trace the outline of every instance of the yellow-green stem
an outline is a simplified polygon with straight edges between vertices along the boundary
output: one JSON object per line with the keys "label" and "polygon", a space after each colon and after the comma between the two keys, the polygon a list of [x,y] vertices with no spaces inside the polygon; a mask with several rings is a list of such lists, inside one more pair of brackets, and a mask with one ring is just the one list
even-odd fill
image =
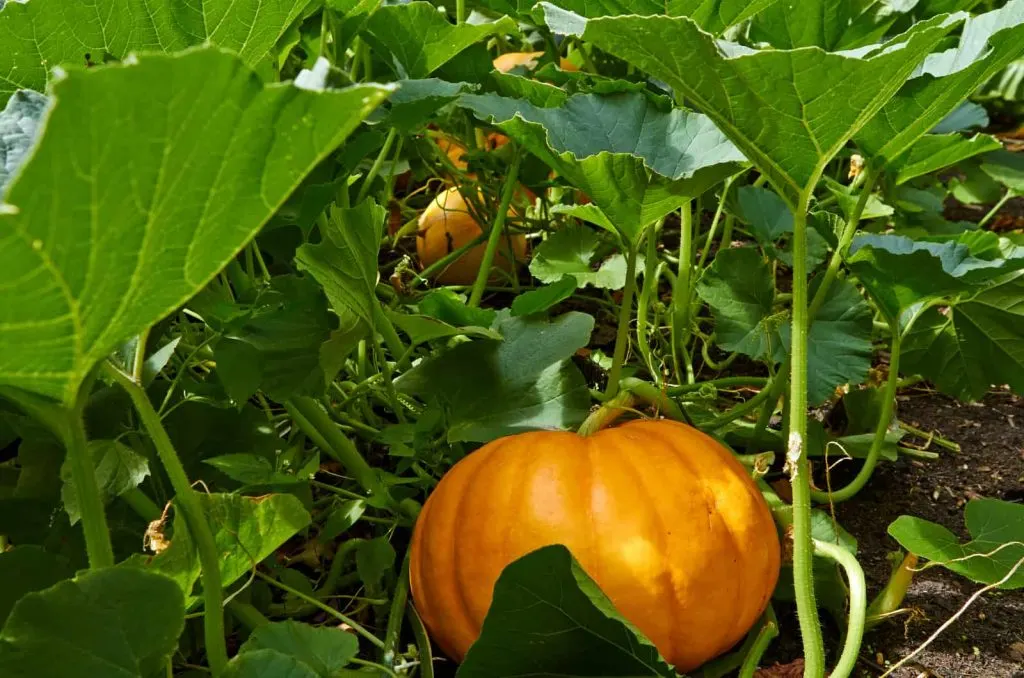
{"label": "yellow-green stem", "polygon": [[109,530],[106,519],[104,503],[96,480],[95,465],[88,443],[80,408],[65,410],[66,416],[62,426],[62,432],[72,476],[78,498],[79,509],[89,563],[91,569],[96,569],[113,566],[115,562]]}
{"label": "yellow-green stem", "polygon": [[807,234],[807,215],[815,181],[801,193],[794,217],[792,295],[792,340],[790,353],[792,364],[788,404],[790,412],[786,459],[792,488],[793,528],[792,534],[794,586],[805,661],[804,678],[821,678],[824,674],[824,647],[815,598],[813,564],[814,550],[811,528],[811,503],[809,469],[806,446],[807,430],[807,368],[809,319],[808,308]]}
{"label": "yellow-green stem", "polygon": [[882,408],[869,451],[863,465],[853,480],[843,488],[831,492],[812,490],[811,495],[814,501],[833,504],[845,501],[856,495],[867,483],[873,473],[881,454],[889,427],[893,419],[896,400],[896,395],[899,379],[898,375],[901,346],[901,338],[898,326],[893,328],[889,372],[883,397]]}
{"label": "yellow-green stem", "polygon": [[865,575],[855,556],[840,545],[814,539],[813,544],[815,552],[836,562],[845,572],[849,589],[849,602],[850,608],[845,640],[841,655],[835,667],[830,674],[830,678],[849,678],[855,669],[864,634],[867,604]]}
{"label": "yellow-green stem", "polygon": [[619,388],[619,381],[629,341],[629,325],[632,315],[633,298],[635,294],[637,254],[636,247],[631,243],[625,244],[627,264],[625,286],[623,290],[618,322],[616,341],[613,353],[612,365],[608,373],[608,381],[604,392],[606,397],[615,396]]}
{"label": "yellow-green stem", "polygon": [[223,597],[220,570],[220,558],[213,533],[206,520],[198,494],[192,487],[179,457],[157,413],[144,389],[127,375],[109,363],[104,363],[104,369],[129,395],[144,427],[149,435],[175,492],[175,504],[182,512],[197,549],[200,561],[204,604],[204,635],[208,660],[212,674],[216,677],[224,673],[228,660],[225,639]]}
{"label": "yellow-green stem", "polygon": [[[681,370],[682,360],[690,361],[686,348],[690,334],[691,276],[693,265],[693,208],[692,201],[685,204],[680,210],[681,226],[678,266],[678,271],[672,295],[673,309],[671,334],[673,356],[676,369],[676,377],[678,384],[683,382],[684,374]],[[686,373],[688,382],[692,370],[688,367]]]}
{"label": "yellow-green stem", "polygon": [[745,656],[739,671],[738,678],[753,678],[756,672],[762,657],[770,644],[779,634],[779,629],[777,620],[773,610],[770,605],[762,617],[762,623],[754,642]]}
{"label": "yellow-green stem", "polygon": [[[491,274],[491,268],[503,235],[508,212],[517,186],[521,153],[516,152],[510,164],[504,183],[497,214],[489,234],[484,254],[468,303],[468,307],[475,307],[479,305]],[[509,261],[515,261],[514,252]]]}

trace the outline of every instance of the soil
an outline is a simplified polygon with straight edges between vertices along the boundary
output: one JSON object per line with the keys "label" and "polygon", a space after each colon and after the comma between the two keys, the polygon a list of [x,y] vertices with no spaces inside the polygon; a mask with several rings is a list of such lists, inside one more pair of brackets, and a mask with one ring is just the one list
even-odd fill
{"label": "soil", "polygon": [[[1024,400],[1006,392],[993,392],[980,403],[962,404],[923,388],[906,390],[899,396],[899,419],[925,431],[934,432],[961,445],[960,454],[931,445],[928,450],[942,453],[937,461],[906,460],[880,466],[865,489],[848,503],[837,506],[837,520],[859,540],[859,558],[867,577],[870,600],[886,582],[892,568],[886,556],[899,546],[887,533],[887,526],[900,515],[911,514],[943,525],[966,540],[962,507],[971,498],[988,497],[1017,502],[1024,502]],[[896,678],[1024,678],[1024,591],[995,591],[981,596],[955,623],[904,667],[892,674]],[[859,675],[876,677],[920,646],[982,587],[937,566],[917,574],[903,604],[914,614],[882,623],[865,636]],[[799,631],[793,609],[778,609],[783,633],[773,646],[767,659],[785,664],[800,657]],[[839,645],[833,629],[826,629],[830,648]],[[909,439],[915,445],[926,441]]]}

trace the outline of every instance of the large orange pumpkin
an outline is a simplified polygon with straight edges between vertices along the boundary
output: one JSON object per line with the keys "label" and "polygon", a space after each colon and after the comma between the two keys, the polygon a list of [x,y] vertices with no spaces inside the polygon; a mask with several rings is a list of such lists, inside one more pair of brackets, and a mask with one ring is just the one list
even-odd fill
{"label": "large orange pumpkin", "polygon": [[[422,266],[427,267],[480,236],[483,230],[478,222],[474,219],[464,198],[457,188],[450,188],[437,196],[423,212],[418,221],[417,254]],[[435,279],[443,284],[460,285],[470,285],[474,283],[486,249],[486,243],[481,243],[468,251],[436,275]],[[511,271],[514,264],[509,258],[507,245],[503,242],[494,256],[493,265],[505,271]],[[518,261],[526,257],[526,240],[524,235],[516,234],[511,237],[512,247]]]}
{"label": "large orange pumpkin", "polygon": [[780,570],[780,545],[769,509],[748,473],[722,445],[695,429],[672,421],[636,421],[586,437],[564,432],[530,432],[493,441],[461,460],[445,475],[424,506],[416,526],[411,547],[410,582],[414,602],[433,638],[448,655],[460,662],[480,632],[497,578],[505,566],[524,555],[549,544],[564,543],[623,615],[649,637],[668,661],[685,673],[729,649],[746,634],[767,606]]}

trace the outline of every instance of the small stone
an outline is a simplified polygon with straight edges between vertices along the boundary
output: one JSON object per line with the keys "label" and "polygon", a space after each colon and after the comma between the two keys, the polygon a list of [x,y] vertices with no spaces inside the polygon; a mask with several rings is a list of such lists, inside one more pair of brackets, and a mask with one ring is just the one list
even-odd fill
{"label": "small stone", "polygon": [[1018,642],[1020,641],[1010,644],[1008,649],[1008,653],[1011,659],[1018,662],[1024,663],[1024,642]]}

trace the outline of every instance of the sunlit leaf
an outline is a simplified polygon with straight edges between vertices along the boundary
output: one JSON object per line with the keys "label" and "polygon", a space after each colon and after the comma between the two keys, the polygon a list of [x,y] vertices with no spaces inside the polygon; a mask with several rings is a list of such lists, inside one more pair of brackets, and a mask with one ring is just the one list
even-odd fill
{"label": "sunlit leaf", "polygon": [[967,503],[963,516],[972,540],[964,542],[946,527],[912,516],[901,516],[889,526],[888,531],[905,549],[979,583],[994,584],[1008,576],[1013,568],[1018,567],[1014,575],[999,587],[1003,589],[1018,589],[1024,586],[1024,566],[1019,566],[1024,554],[1024,505],[993,499],[976,499]]}
{"label": "sunlit leaf", "polygon": [[535,249],[530,265],[530,272],[541,281],[547,283],[556,283],[565,276],[572,276],[582,288],[591,285],[598,288],[620,289],[624,286],[626,278],[626,260],[621,254],[616,254],[602,261],[595,268],[595,259],[602,246],[601,240],[593,231],[583,227],[561,229],[551,235]]}
{"label": "sunlit leaf", "polygon": [[10,2],[0,14],[0,83],[0,102],[4,102],[18,88],[43,91],[53,68],[59,66],[82,66],[104,63],[107,54],[122,60],[132,52],[173,52],[208,43],[236,52],[246,65],[253,66],[263,60],[285,30],[305,12],[311,0],[201,0],[184,4],[173,0],[148,0],[140,4],[109,0],[67,3],[60,0],[33,0],[29,2]]}
{"label": "sunlit leaf", "polygon": [[134,64],[75,71],[54,86],[55,101],[42,139],[4,198],[17,210],[0,216],[0,284],[13,302],[0,305],[0,383],[71,402],[87,372],[124,340],[137,334],[193,296],[241,249],[314,166],[333,150],[388,92],[373,84],[317,94],[285,85],[264,86],[235,56],[206,48],[175,56],[146,56]]}
{"label": "sunlit leaf", "polygon": [[901,184],[912,179],[953,165],[975,156],[1002,148],[1002,144],[993,136],[981,134],[968,139],[958,134],[940,135],[930,134],[921,138],[902,156],[895,162],[897,174],[894,182]]}
{"label": "sunlit leaf", "polygon": [[829,53],[818,50],[754,50],[730,43],[718,42],[686,18],[628,16],[585,19],[542,2],[547,24],[558,32],[575,35],[628,62],[664,82],[708,116],[771,181],[791,204],[822,168],[903,84],[917,66],[953,26],[928,21],[876,48],[856,53]]}

